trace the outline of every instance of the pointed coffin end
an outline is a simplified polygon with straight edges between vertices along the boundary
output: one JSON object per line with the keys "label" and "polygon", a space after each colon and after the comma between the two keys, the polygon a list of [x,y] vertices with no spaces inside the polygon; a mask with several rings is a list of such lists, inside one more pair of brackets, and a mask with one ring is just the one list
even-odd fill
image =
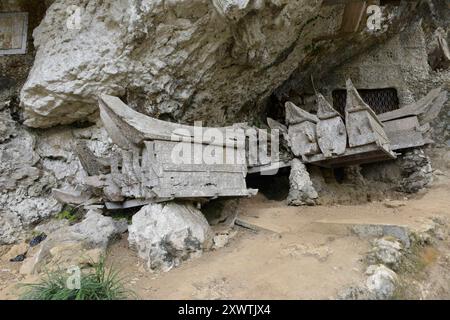
{"label": "pointed coffin end", "polygon": [[346,105],[345,110],[346,112],[359,110],[364,109],[366,109],[373,113],[374,113],[370,106],[366,104],[360,95],[350,79],[347,79],[346,84],[347,94]]}
{"label": "pointed coffin end", "polygon": [[325,98],[322,94],[318,93],[316,95],[318,111],[317,110],[317,115],[319,119],[326,119],[338,116],[340,116],[340,115],[331,105]]}
{"label": "pointed coffin end", "polygon": [[273,129],[277,129],[284,133],[287,133],[287,127],[281,123],[269,117],[267,119],[267,123],[270,129],[275,130]]}
{"label": "pointed coffin end", "polygon": [[288,125],[291,124],[297,124],[305,121],[309,121],[315,123],[316,123],[320,120],[316,116],[304,110],[297,106],[293,103],[288,101],[285,105],[286,113],[286,122]]}

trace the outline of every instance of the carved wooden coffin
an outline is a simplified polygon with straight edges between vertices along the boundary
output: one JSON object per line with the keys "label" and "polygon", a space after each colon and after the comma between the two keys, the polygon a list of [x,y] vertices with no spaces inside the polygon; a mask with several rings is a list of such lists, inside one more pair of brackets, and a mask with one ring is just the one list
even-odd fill
{"label": "carved wooden coffin", "polygon": [[389,146],[389,140],[383,128],[383,125],[374,112],[363,100],[349,78],[347,81],[347,99],[345,111],[346,123],[349,145],[351,147],[356,147],[374,143],[381,146]]}
{"label": "carved wooden coffin", "polygon": [[195,127],[160,121],[134,111],[116,97],[104,95],[100,98],[100,114],[105,127],[113,142],[121,148],[119,156],[111,158],[111,174],[87,179],[89,185],[96,184],[103,189],[106,198],[110,201],[123,201],[127,199],[146,199],[161,201],[179,198],[207,198],[255,195],[257,190],[247,189],[245,179],[247,172],[244,131],[240,132],[237,127],[219,128],[209,128]]}
{"label": "carved wooden coffin", "polygon": [[318,108],[317,115],[319,119],[316,129],[319,147],[323,154],[327,158],[337,155],[341,155],[345,153],[347,142],[347,134],[345,125],[340,115],[326,100],[321,94],[317,94],[317,98]]}
{"label": "carved wooden coffin", "polygon": [[298,157],[302,155],[302,157],[320,153],[319,145],[317,141],[316,126],[319,120],[316,116],[301,109],[291,102],[287,102],[285,105],[286,111],[286,122],[289,126],[288,132],[289,144],[294,155]]}

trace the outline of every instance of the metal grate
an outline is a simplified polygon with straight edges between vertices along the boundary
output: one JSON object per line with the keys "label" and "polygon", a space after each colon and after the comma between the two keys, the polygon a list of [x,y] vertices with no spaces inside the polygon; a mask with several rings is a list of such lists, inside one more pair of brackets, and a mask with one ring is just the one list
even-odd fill
{"label": "metal grate", "polygon": [[[385,89],[362,89],[358,91],[364,101],[373,109],[376,114],[380,114],[382,113],[399,109],[399,101],[396,88],[387,88]],[[346,94],[347,96],[346,90],[334,90],[332,94],[333,98],[333,106],[341,115],[345,116]]]}

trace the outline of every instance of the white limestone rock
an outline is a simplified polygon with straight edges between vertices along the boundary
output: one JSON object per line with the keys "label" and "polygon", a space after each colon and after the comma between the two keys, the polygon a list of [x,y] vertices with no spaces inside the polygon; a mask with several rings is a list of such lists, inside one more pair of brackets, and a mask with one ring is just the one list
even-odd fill
{"label": "white limestone rock", "polygon": [[35,151],[35,136],[17,125],[13,122],[11,128],[13,133],[9,135],[10,139],[3,141],[0,145],[0,244],[9,244],[14,243],[23,237],[26,230],[30,226],[54,215],[61,211],[61,205],[49,195],[51,188],[56,187],[57,183],[55,178],[51,173],[44,171],[39,168],[39,163],[40,157]]}
{"label": "white limestone rock", "polygon": [[[21,92],[20,100],[24,108],[25,124],[32,127],[46,127],[74,122],[78,120],[91,120],[97,111],[97,96],[101,93],[127,97],[128,103],[151,115],[161,115],[188,120],[205,115],[212,122],[223,123],[226,117],[232,116],[250,101],[261,101],[281,85],[308,55],[314,46],[308,46],[315,36],[327,33],[339,21],[342,8],[321,7],[322,1],[303,0],[299,1],[277,0],[266,1],[254,0],[173,1],[133,0],[115,1],[55,0],[47,11],[46,16],[34,33],[35,45],[37,52],[35,62],[28,79]],[[80,29],[67,29],[67,21],[70,16],[66,9],[75,4],[81,9]]]}
{"label": "white limestone rock", "polygon": [[200,211],[195,208],[190,204],[179,204],[170,202],[166,203],[150,204],[144,207],[137,213],[133,216],[132,223],[129,227],[129,239],[130,246],[136,249],[140,257],[146,261],[149,269],[154,270],[168,271],[174,267],[178,266],[181,262],[195,256],[199,256],[205,248],[211,245],[211,229],[206,219]]}
{"label": "white limestone rock", "polygon": [[300,160],[296,158],[292,160],[291,167],[291,171],[289,179],[290,183],[290,189],[287,201],[289,205],[293,206],[308,205],[314,205],[316,200],[318,196],[317,192],[314,187],[306,167]]}
{"label": "white limestone rock", "polygon": [[393,297],[396,287],[398,280],[396,273],[390,269],[383,265],[373,265],[368,267],[366,274],[370,276],[366,279],[366,286],[369,292],[374,299],[381,300],[389,299]]}

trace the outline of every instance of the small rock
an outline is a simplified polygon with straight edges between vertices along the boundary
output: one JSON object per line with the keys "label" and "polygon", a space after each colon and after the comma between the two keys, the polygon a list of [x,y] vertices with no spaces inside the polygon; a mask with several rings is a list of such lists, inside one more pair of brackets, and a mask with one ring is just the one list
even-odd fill
{"label": "small rock", "polygon": [[403,247],[400,241],[394,238],[390,237],[384,237],[373,242],[373,248],[368,255],[368,259],[370,263],[381,263],[386,265],[392,268],[397,269],[401,261]]}
{"label": "small rock", "polygon": [[368,267],[366,274],[370,276],[366,279],[366,286],[369,292],[373,295],[374,299],[386,300],[392,298],[395,291],[398,279],[396,273],[390,269],[383,265],[373,265]]}
{"label": "small rock", "polygon": [[213,238],[214,248],[219,249],[217,248],[222,248],[228,244],[229,240],[229,236],[226,234],[220,234],[218,235],[217,235]]}

